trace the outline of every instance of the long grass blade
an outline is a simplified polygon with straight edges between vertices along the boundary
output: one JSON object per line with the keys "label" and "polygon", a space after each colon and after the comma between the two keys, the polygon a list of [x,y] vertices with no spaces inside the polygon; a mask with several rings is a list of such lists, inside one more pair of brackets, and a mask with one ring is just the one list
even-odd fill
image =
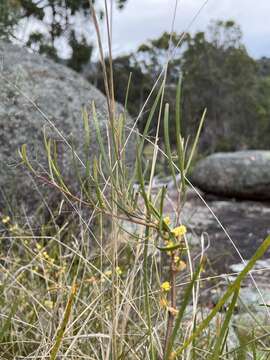
{"label": "long grass blade", "polygon": [[171,149],[170,141],[169,128],[169,104],[167,103],[165,104],[164,121],[164,132],[165,148],[168,158],[169,167],[172,175],[175,186],[176,189],[177,187],[177,183],[176,179],[174,163],[173,164]]}
{"label": "long grass blade", "polygon": [[186,349],[189,344],[208,326],[211,320],[215,317],[219,310],[223,307],[234,292],[236,288],[240,287],[241,283],[246,276],[252,269],[256,263],[264,254],[270,246],[270,234],[257,250],[245,267],[237,277],[235,281],[230,285],[225,293],[218,302],[214,308],[211,312],[201,324],[197,327],[196,331],[192,334],[190,338],[186,340],[184,344],[175,351],[175,358],[182,353],[184,349]]}
{"label": "long grass blade", "polygon": [[188,171],[189,168],[193,159],[198,143],[201,132],[205,119],[207,110],[205,109],[203,113],[197,130],[194,142],[193,143],[191,151],[189,157],[186,167],[186,171]]}
{"label": "long grass blade", "polygon": [[179,77],[176,94],[176,104],[175,115],[176,137],[176,144],[178,159],[178,166],[180,170],[181,178],[182,192],[185,193],[185,152],[184,148],[182,135],[181,120],[181,92],[182,78],[180,75]]}
{"label": "long grass blade", "polygon": [[235,289],[232,300],[226,313],[226,315],[220,331],[219,336],[218,336],[213,350],[213,354],[211,358],[211,360],[219,360],[221,354],[220,354],[222,347],[223,342],[228,330],[230,321],[233,314],[234,310],[239,294],[240,287],[239,286],[235,288]]}
{"label": "long grass blade", "polygon": [[198,267],[191,281],[187,287],[184,294],[182,303],[177,315],[175,322],[175,323],[172,334],[169,340],[164,359],[167,360],[171,360],[172,356],[172,352],[173,346],[179,330],[186,308],[192,296],[192,291],[195,283],[198,278],[201,271],[205,263],[201,263]]}
{"label": "long grass blade", "polygon": [[62,322],[58,331],[57,331],[55,343],[51,351],[50,356],[50,360],[56,360],[58,352],[60,348],[65,332],[71,313],[72,309],[73,302],[76,294],[76,285],[74,284],[73,283],[72,287],[66,307],[64,314],[64,316]]}

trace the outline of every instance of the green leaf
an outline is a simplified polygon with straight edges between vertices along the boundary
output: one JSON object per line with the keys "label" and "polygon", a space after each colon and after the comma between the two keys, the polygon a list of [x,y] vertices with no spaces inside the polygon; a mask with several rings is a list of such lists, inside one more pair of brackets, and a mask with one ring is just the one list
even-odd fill
{"label": "green leaf", "polygon": [[238,286],[237,288],[236,286],[233,296],[233,298],[226,313],[226,316],[222,325],[222,327],[218,337],[217,338],[212,355],[211,360],[218,360],[220,359],[220,355],[222,355],[221,351],[222,349],[222,345],[223,341],[226,336],[228,331],[229,331],[229,324],[234,311],[235,306],[239,295],[240,286]]}
{"label": "green leaf", "polygon": [[182,136],[181,121],[181,91],[182,79],[180,75],[177,87],[176,98],[176,109],[175,113],[176,133],[176,144],[177,146],[178,164],[181,176],[182,191],[185,193],[185,153],[184,149]]}
{"label": "green leaf", "polygon": [[198,128],[193,144],[188,161],[187,165],[186,166],[186,172],[187,172],[189,168],[194,155],[195,151],[196,150],[200,135],[202,128],[203,125],[205,120],[206,114],[206,109],[205,109],[202,115]]}
{"label": "green leaf", "polygon": [[176,179],[175,170],[174,164],[172,158],[170,142],[169,131],[169,104],[167,103],[165,104],[164,121],[164,131],[165,143],[165,147],[166,153],[168,157],[169,166],[174,183],[176,188],[177,188],[177,183]]}
{"label": "green leaf", "polygon": [[235,281],[230,285],[225,293],[218,302],[214,308],[208,316],[202,322],[196,329],[190,337],[186,340],[184,344],[175,351],[175,356],[180,355],[194,339],[199,336],[204,329],[208,326],[211,320],[215,317],[219,310],[223,307],[230,297],[240,285],[242,281],[246,276],[252,269],[256,263],[264,254],[268,249],[270,245],[270,234],[257,250],[245,267],[237,277]]}
{"label": "green leaf", "polygon": [[191,281],[188,285],[186,289],[184,294],[182,303],[177,315],[175,322],[175,323],[172,334],[169,340],[168,344],[164,358],[166,360],[171,360],[173,346],[183,318],[186,309],[192,295],[193,288],[195,283],[198,278],[201,271],[205,263],[201,263],[198,267]]}
{"label": "green leaf", "polygon": [[74,283],[73,285],[68,300],[64,314],[64,316],[60,326],[57,332],[55,342],[53,347],[52,348],[50,356],[50,360],[56,360],[57,356],[59,350],[64,337],[65,331],[71,314],[73,302],[76,294],[76,288]]}

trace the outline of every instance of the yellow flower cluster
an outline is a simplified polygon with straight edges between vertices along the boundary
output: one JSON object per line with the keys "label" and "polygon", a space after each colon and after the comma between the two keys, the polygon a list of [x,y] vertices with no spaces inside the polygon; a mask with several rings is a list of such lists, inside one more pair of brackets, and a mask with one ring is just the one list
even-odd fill
{"label": "yellow flower cluster", "polygon": [[166,242],[166,247],[168,248],[172,248],[175,244],[172,240],[170,240]]}
{"label": "yellow flower cluster", "polygon": [[123,271],[122,270],[118,265],[115,270],[117,275],[119,276],[122,275]]}
{"label": "yellow flower cluster", "polygon": [[171,288],[171,286],[169,282],[167,281],[166,281],[162,283],[160,287],[161,287],[161,290],[165,292],[169,292]]}
{"label": "yellow flower cluster", "polygon": [[[179,225],[181,226],[178,226],[172,229],[171,232],[176,237],[180,237],[186,234],[187,230],[185,226],[183,225]],[[163,218],[163,221],[167,226],[171,224],[171,220],[169,216],[167,216]]]}
{"label": "yellow flower cluster", "polygon": [[20,230],[20,229],[17,223],[12,223],[10,216],[6,215],[3,215],[1,218],[1,222],[6,226],[9,231],[15,235],[17,235]]}
{"label": "yellow flower cluster", "polygon": [[55,259],[50,256],[47,252],[48,251],[43,250],[43,248],[41,244],[37,243],[36,244],[36,248],[39,253],[39,256],[52,265],[54,264]]}
{"label": "yellow flower cluster", "polygon": [[15,233],[19,230],[19,228],[17,224],[14,224],[9,227],[9,231]]}
{"label": "yellow flower cluster", "polygon": [[4,216],[2,219],[2,223],[4,224],[8,224],[10,221],[11,220],[9,216]]}
{"label": "yellow flower cluster", "polygon": [[[169,235],[165,233],[164,236],[164,241],[168,250],[169,253],[174,250],[173,248],[178,245],[181,241],[181,237],[182,237],[186,234],[187,230],[185,226],[183,225],[181,225],[176,227],[171,230]],[[163,222],[167,225],[169,225],[171,221],[170,220],[169,216],[167,216],[163,218]],[[170,235],[173,235],[175,239],[173,240]],[[178,242],[176,241],[177,239],[178,241]]]}
{"label": "yellow flower cluster", "polygon": [[[106,278],[107,276],[107,278],[111,277],[113,273],[112,270],[106,270],[103,275],[102,275],[100,280],[101,282],[105,282]],[[118,265],[115,269],[115,274],[119,276],[121,276],[123,273],[123,271]]]}
{"label": "yellow flower cluster", "polygon": [[172,235],[173,233],[175,237],[180,237],[185,235],[187,231],[186,227],[183,225],[181,225],[177,227],[172,230],[171,229]]}
{"label": "yellow flower cluster", "polygon": [[170,217],[168,216],[166,216],[163,220],[166,225],[169,225],[171,222]]}

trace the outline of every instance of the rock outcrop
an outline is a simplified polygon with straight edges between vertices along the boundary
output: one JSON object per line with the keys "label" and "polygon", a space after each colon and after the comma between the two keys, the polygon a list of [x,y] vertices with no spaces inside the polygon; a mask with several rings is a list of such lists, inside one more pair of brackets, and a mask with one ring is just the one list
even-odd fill
{"label": "rock outcrop", "polygon": [[[24,205],[27,209],[31,209],[35,202],[40,198],[33,182],[22,166],[18,166],[19,159],[18,150],[22,144],[26,144],[32,159],[41,164],[46,164],[46,158],[44,150],[44,128],[50,138],[57,140],[59,154],[59,164],[62,168],[65,176],[71,187],[75,186],[73,176],[72,152],[66,142],[73,146],[81,160],[85,162],[84,133],[82,115],[82,108],[87,107],[89,111],[89,123],[91,131],[91,144],[89,150],[90,156],[99,152],[91,112],[91,104],[94,100],[97,111],[97,115],[103,137],[106,143],[106,128],[108,121],[106,100],[103,94],[78,74],[70,69],[40,55],[31,53],[26,50],[9,43],[0,42],[0,182],[0,205],[3,206],[3,200],[15,201],[17,205]],[[133,163],[135,154],[134,148],[135,142],[131,136],[126,152],[127,163]],[[117,104],[117,112],[124,111],[121,106]],[[46,186],[42,186],[38,189],[44,194]],[[126,125],[131,125],[131,119],[128,117]],[[48,190],[53,197],[53,188]]]}
{"label": "rock outcrop", "polygon": [[191,178],[193,184],[203,191],[220,196],[232,197],[245,199],[266,200],[270,200],[270,151],[264,151],[250,150],[248,151],[241,151],[230,153],[217,153],[209,156],[201,161],[196,165]]}

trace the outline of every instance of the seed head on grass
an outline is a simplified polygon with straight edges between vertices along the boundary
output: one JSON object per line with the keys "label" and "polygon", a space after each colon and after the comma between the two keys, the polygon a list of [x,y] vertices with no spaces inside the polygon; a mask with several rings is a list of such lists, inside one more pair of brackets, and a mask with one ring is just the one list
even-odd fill
{"label": "seed head on grass", "polygon": [[168,306],[168,301],[163,295],[160,299],[160,307],[163,308],[167,308]]}

